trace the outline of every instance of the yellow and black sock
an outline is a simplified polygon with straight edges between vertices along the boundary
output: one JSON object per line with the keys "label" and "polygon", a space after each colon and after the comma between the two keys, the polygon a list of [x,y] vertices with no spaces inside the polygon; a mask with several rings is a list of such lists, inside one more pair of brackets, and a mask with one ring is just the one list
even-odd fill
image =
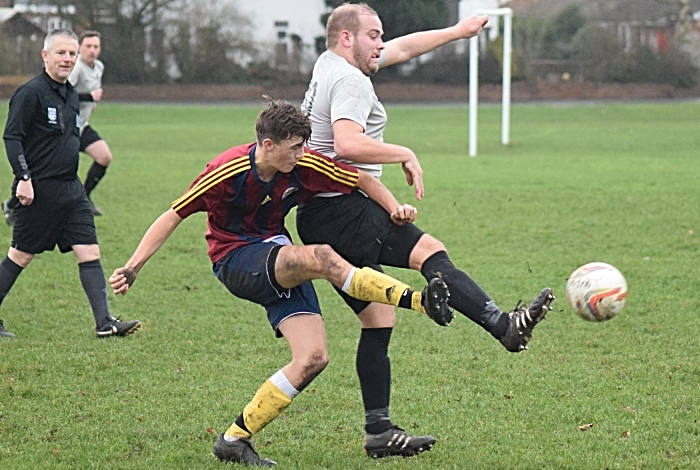
{"label": "yellow and black sock", "polygon": [[273,379],[281,373],[280,371],[265,382],[258,390],[251,402],[246,406],[244,410],[226,432],[224,438],[249,438],[254,434],[258,432],[278,416],[292,402],[292,398],[273,383]]}
{"label": "yellow and black sock", "polygon": [[351,272],[352,276],[347,293],[351,296],[360,300],[388,304],[403,308],[412,309],[420,312],[425,313],[420,301],[422,293],[411,290],[409,285],[395,279],[385,274],[368,267],[356,268]]}

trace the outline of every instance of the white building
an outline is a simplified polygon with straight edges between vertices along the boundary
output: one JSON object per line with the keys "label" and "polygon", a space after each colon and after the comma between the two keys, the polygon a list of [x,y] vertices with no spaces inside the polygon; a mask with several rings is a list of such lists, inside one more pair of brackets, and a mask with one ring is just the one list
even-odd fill
{"label": "white building", "polygon": [[296,67],[303,71],[309,71],[317,56],[315,48],[316,38],[325,36],[325,27],[321,22],[321,16],[328,11],[323,0],[266,0],[244,1],[238,0],[237,7],[250,21],[253,39],[273,51],[277,65],[285,65],[285,60],[297,61]]}

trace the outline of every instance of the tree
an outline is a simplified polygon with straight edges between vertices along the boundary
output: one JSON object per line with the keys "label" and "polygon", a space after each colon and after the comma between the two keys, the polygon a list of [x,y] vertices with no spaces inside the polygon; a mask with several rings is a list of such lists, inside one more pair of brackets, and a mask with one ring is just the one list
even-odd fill
{"label": "tree", "polygon": [[159,21],[179,0],[35,0],[28,3],[43,4],[52,4],[58,6],[62,16],[72,21],[76,30],[96,29],[102,33],[103,50],[101,59],[108,64],[109,70],[105,77],[106,81],[138,83],[163,80],[153,71],[165,72],[164,64],[158,62],[157,57],[164,61],[163,44],[158,41],[149,41],[153,38],[161,38]]}
{"label": "tree", "polygon": [[[377,12],[382,22],[384,30],[384,42],[413,32],[446,27],[449,14],[447,6],[444,0],[368,0],[364,1]],[[362,3],[358,1],[324,0],[327,6],[334,8],[345,3]],[[325,27],[328,15],[323,15],[320,20]]]}
{"label": "tree", "polygon": [[563,10],[548,21],[544,36],[544,53],[548,59],[568,59],[571,57],[573,42],[576,35],[587,23],[587,19],[582,13],[579,5],[571,5],[563,9]]}
{"label": "tree", "polygon": [[533,80],[537,78],[536,67],[535,62],[544,56],[545,46],[545,37],[547,30],[547,22],[540,18],[532,16],[523,16],[519,15],[514,17],[513,22],[513,43],[515,55],[522,61],[523,74],[526,79]]}
{"label": "tree", "polygon": [[[450,15],[445,0],[366,0],[365,2],[377,12],[381,20],[384,31],[383,38],[385,42],[404,35],[415,32],[446,27]],[[389,67],[386,71],[377,76],[380,80],[390,80],[395,79],[399,71],[398,67]],[[330,0],[325,0],[326,5],[332,8],[336,8],[344,3],[361,3],[360,1]],[[321,22],[325,27],[329,14],[321,16]]]}
{"label": "tree", "polygon": [[203,82],[208,83],[220,83],[245,80],[247,74],[242,64],[254,58],[257,52],[250,39],[249,22],[234,5],[224,0],[216,0],[206,3],[193,0],[183,2],[182,9],[178,11],[177,29],[178,33],[172,40],[170,44],[174,59],[181,75],[180,80],[185,83]]}

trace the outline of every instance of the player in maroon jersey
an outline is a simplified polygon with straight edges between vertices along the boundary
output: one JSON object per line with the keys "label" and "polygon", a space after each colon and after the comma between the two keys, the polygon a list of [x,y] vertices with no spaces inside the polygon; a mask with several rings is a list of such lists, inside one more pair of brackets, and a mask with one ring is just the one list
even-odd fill
{"label": "player in maroon jersey", "polygon": [[285,102],[271,101],[266,109],[261,112],[256,123],[256,142],[230,149],[211,161],[191,186],[149,229],[131,258],[124,267],[116,270],[109,280],[116,294],[125,294],[133,284],[138,272],[185,218],[196,212],[206,212],[208,217],[207,241],[214,272],[219,280],[236,296],[264,306],[270,323],[277,335],[286,338],[292,352],[292,361],[274,374],[261,386],[253,399],[227,431],[219,436],[213,451],[215,456],[221,460],[264,466],[274,466],[272,459],[260,459],[249,438],[279,415],[291,402],[328,364],[326,337],[319,304],[311,279],[325,279],[350,296],[367,301],[380,302],[424,312],[441,325],[447,325],[454,315],[448,305],[448,291],[440,277],[433,278],[422,292],[412,291],[409,286],[370,268],[356,269],[327,245],[294,246],[284,225],[284,218],[294,206],[319,193],[348,193],[357,187],[387,210],[394,222],[399,225],[414,222],[417,212],[413,206],[399,204],[379,180],[360,170],[331,160],[304,147],[311,133],[310,121],[297,107]]}

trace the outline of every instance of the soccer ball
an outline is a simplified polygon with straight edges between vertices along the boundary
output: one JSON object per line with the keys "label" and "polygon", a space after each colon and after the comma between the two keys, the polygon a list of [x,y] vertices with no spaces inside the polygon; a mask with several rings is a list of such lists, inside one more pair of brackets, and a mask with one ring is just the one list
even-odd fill
{"label": "soccer ball", "polygon": [[617,315],[623,308],[628,290],[626,281],[621,272],[612,265],[600,262],[593,262],[580,267],[571,274],[566,285],[566,295],[567,301],[577,315],[585,320],[597,322],[607,321]]}

